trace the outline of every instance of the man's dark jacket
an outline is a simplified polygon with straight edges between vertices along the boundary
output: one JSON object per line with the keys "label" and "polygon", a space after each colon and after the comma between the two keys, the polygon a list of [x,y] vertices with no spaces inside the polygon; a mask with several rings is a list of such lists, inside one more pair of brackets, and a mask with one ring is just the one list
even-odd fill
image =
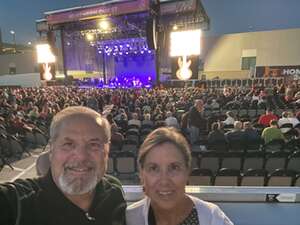
{"label": "man's dark jacket", "polygon": [[[50,171],[45,177],[22,180],[18,180],[12,183],[0,184],[0,225],[13,225],[17,224],[22,225],[104,225],[119,225],[124,224],[125,211],[126,205],[120,184],[116,179],[106,175],[97,185],[94,199],[89,211],[86,212],[68,200],[56,185],[53,180]],[[19,220],[16,219],[19,214]]]}

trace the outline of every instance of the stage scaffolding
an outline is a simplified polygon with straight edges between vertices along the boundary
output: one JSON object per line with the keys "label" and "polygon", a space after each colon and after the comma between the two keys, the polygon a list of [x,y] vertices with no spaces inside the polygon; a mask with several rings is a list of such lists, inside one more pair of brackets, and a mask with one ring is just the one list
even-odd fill
{"label": "stage scaffolding", "polygon": [[[113,47],[107,47],[103,42],[114,41],[113,46],[118,40],[131,39],[139,39],[144,40],[145,44],[132,54],[140,54],[153,52],[155,62],[154,77],[151,77],[151,82],[160,83],[160,69],[167,66],[171,67],[171,60],[169,56],[165,57],[168,50],[168,37],[175,24],[179,30],[198,29],[209,30],[209,19],[200,0],[164,0],[160,1],[156,0],[115,0],[113,1],[107,1],[97,4],[77,7],[53,11],[49,12],[45,12],[45,18],[37,21],[36,28],[42,40],[48,41],[50,45],[55,49],[58,44],[54,37],[58,35],[61,40],[60,46],[62,50],[63,72],[66,78],[73,67],[78,70],[86,71],[86,75],[93,75],[107,83],[110,75],[112,77],[115,70],[106,67],[107,57],[116,53],[118,58],[123,58],[119,55],[128,53],[119,51],[115,52]],[[105,32],[98,27],[99,21],[105,19],[109,19],[112,25],[110,32]],[[94,40],[84,43],[84,37],[91,34],[94,35]],[[69,53],[70,46],[75,46],[71,53]],[[74,60],[74,64],[69,63]],[[84,54],[79,57],[78,54]],[[82,51],[78,50],[79,47]]]}

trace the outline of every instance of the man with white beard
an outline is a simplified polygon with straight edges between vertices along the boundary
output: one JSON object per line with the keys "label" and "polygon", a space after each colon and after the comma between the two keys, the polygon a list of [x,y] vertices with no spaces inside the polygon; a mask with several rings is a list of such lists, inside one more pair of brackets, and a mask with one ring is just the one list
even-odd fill
{"label": "man with white beard", "polygon": [[107,120],[95,111],[85,107],[78,106],[64,109],[54,117],[50,127],[50,168],[46,176],[33,179],[20,180],[10,183],[0,184],[0,224],[11,225],[63,225],[67,224],[78,225],[92,224],[97,225],[113,225],[124,224],[124,219],[126,203],[123,197],[121,186],[118,180],[110,176],[104,175],[106,170],[109,152],[110,135],[110,126]]}

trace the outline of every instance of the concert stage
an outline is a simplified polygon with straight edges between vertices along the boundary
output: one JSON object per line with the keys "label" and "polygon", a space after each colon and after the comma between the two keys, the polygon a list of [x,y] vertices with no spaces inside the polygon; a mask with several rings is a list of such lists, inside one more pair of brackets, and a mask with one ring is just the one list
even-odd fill
{"label": "concert stage", "polygon": [[61,53],[63,61],[63,72],[65,76],[71,76],[75,78],[88,80],[88,83],[100,87],[150,87],[160,82],[161,67],[172,69],[172,60],[169,54],[169,50],[170,34],[175,28],[179,31],[183,31],[197,29],[208,29],[209,24],[209,20],[203,7],[200,0],[179,0],[171,1],[143,0],[120,0],[118,1],[109,1],[97,4],[53,11],[45,13],[45,19],[37,21],[37,29],[41,38],[49,43],[56,55],[59,55],[58,48],[62,49]]}

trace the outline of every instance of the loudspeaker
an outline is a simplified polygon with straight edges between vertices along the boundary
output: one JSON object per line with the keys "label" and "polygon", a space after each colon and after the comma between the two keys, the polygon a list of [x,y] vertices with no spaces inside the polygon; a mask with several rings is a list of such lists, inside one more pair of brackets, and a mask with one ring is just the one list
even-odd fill
{"label": "loudspeaker", "polygon": [[157,48],[157,40],[158,36],[157,31],[157,27],[156,20],[154,18],[150,18],[147,20],[146,29],[146,36],[148,48],[151,49],[156,50]]}

